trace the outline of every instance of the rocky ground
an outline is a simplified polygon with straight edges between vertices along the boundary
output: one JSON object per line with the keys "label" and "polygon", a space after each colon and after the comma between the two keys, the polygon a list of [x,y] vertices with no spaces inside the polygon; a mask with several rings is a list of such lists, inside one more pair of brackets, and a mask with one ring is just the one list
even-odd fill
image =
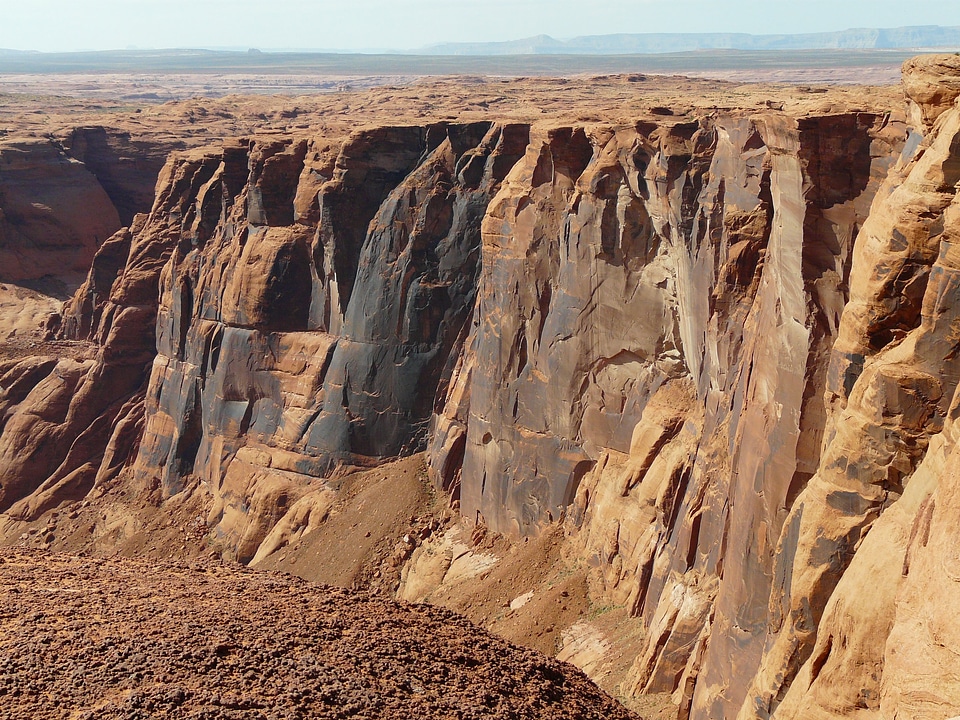
{"label": "rocky ground", "polygon": [[[641,624],[622,607],[589,601],[584,567],[562,555],[564,533],[558,528],[536,540],[516,541],[486,530],[467,527],[427,480],[423,453],[371,469],[345,468],[329,482],[336,495],[323,520],[307,531],[276,533],[276,549],[255,563],[256,569],[349,589],[388,601],[396,597],[411,602],[425,602],[454,611],[508,641],[565,660],[586,670],[599,686],[648,720],[667,720],[677,715],[669,694],[630,698],[619,694],[619,685],[645,637]],[[209,490],[202,484],[163,502],[150,487],[140,487],[127,473],[70,509],[53,512],[35,522],[18,522],[8,517],[0,517],[0,533],[16,539],[13,547],[3,551],[48,558],[50,550],[93,558],[140,558],[152,563],[178,562],[182,567],[215,562],[229,551],[208,527]],[[44,353],[77,351],[58,342],[36,343]],[[31,350],[10,341],[0,346],[9,352]]]}
{"label": "rocky ground", "polygon": [[[467,122],[483,120],[510,121],[633,122],[645,116],[682,116],[699,110],[730,109],[767,109],[781,106],[790,114],[823,112],[826,108],[874,107],[902,100],[902,89],[886,84],[848,86],[750,82],[635,73],[565,77],[504,78],[476,76],[397,78],[397,82],[368,88],[342,84],[343,91],[293,95],[232,95],[216,98],[195,97],[171,101],[110,99],[123,96],[121,86],[110,86],[101,98],[56,96],[48,85],[16,86],[16,92],[4,92],[0,83],[0,141],[9,142],[12,138],[58,136],[84,125],[104,125],[129,132],[138,141],[174,140],[184,147],[250,134],[321,134],[328,139],[368,125],[416,123],[445,120]],[[38,76],[33,82],[49,82],[49,78]],[[176,87],[175,76],[165,79]]]}
{"label": "rocky ground", "polygon": [[211,563],[170,564],[122,559],[97,559],[21,549],[0,554],[0,713],[1,718],[381,718],[621,719],[635,717],[600,691],[574,667],[509,644],[481,630],[459,615],[429,606],[410,606],[284,576]]}

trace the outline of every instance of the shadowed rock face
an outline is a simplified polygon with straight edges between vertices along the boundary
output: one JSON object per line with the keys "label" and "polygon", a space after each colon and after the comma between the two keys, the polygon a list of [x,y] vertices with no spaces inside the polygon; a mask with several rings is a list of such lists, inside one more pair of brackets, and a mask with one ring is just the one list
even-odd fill
{"label": "shadowed rock face", "polygon": [[123,225],[132,225],[135,214],[147,212],[153,204],[157,178],[168,154],[184,144],[168,138],[133,137],[128,133],[97,126],[76,128],[59,138],[13,138],[0,142],[0,278],[5,282],[28,284],[46,276],[61,277],[86,273],[99,246]]}
{"label": "shadowed rock face", "polygon": [[[480,254],[480,219],[505,173],[526,147],[526,127],[477,125],[387,128],[356,134],[337,150],[306,142],[267,147],[251,144],[246,158],[250,176],[237,197],[222,196],[228,155],[197,198],[196,224],[203,226],[208,194],[225,198],[211,236],[182,237],[161,279],[157,355],[146,399],[147,420],[135,470],[143,480],[157,479],[168,493],[176,493],[195,475],[219,489],[223,503],[244,518],[250,493],[266,495],[257,502],[269,507],[278,496],[293,493],[334,464],[393,456],[422,448],[442,374],[474,305]],[[256,522],[256,529],[232,528],[227,520],[222,532],[239,534],[238,557],[249,561],[270,525]]]}
{"label": "shadowed rock face", "polygon": [[487,123],[446,129],[446,137],[437,129],[428,130],[425,160],[387,197],[370,226],[360,257],[354,287],[326,381],[322,409],[303,434],[308,452],[337,457],[346,452],[371,456],[390,456],[422,448],[442,372],[474,306],[480,258],[480,222],[507,169],[523,152],[528,131],[525,126],[490,127]]}
{"label": "shadowed rock face", "polygon": [[21,283],[36,280],[48,275],[60,276],[69,273],[84,273],[99,244],[120,228],[120,220],[108,194],[86,167],[48,140],[28,139],[0,143],[0,279],[5,282]]}
{"label": "shadowed rock face", "polygon": [[162,142],[134,137],[128,132],[113,130],[99,126],[88,126],[74,129],[60,141],[61,147],[73,158],[79,160],[96,179],[111,200],[124,226],[130,226],[136,214],[145,212],[152,206],[156,187],[156,180],[171,151],[183,148],[183,144],[176,141]]}
{"label": "shadowed rock face", "polygon": [[[591,599],[626,608],[645,633],[623,693],[677,692],[683,718],[937,717],[935,707],[956,706],[955,665],[941,652],[952,605],[929,600],[952,591],[951,552],[933,533],[949,537],[958,377],[954,313],[960,120],[953,83],[955,60],[908,63],[904,82],[914,102],[911,130],[899,112],[737,113],[612,125],[443,124],[367,129],[337,143],[318,138],[257,138],[175,155],[162,170],[153,209],[101,245],[85,284],[63,311],[61,333],[96,343],[95,359],[33,358],[1,366],[0,507],[15,517],[33,517],[116,477],[130,463],[137,479],[171,497],[202,480],[215,498],[207,519],[229,554],[249,562],[278,521],[299,526],[295,508],[341,464],[366,464],[427,447],[433,482],[455,497],[467,519],[514,537],[529,537],[562,520],[568,557],[589,567]],[[910,658],[934,657],[930,671],[919,672]]]}

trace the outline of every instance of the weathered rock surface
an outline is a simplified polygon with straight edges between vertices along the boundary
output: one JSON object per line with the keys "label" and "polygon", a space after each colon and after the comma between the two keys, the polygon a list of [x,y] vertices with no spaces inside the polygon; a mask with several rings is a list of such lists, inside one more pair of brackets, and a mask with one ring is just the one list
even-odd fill
{"label": "weathered rock surface", "polygon": [[[564,559],[583,576],[591,604],[618,608],[634,647],[621,693],[675,693],[682,718],[936,717],[959,713],[949,641],[949,593],[951,485],[958,378],[955,311],[960,119],[951,58],[908,62],[904,82],[916,112],[912,128],[900,106],[836,104],[816,111],[722,110],[618,122],[445,122],[372,126],[344,138],[314,134],[251,137],[174,155],[162,171],[153,209],[102,244],[83,288],[63,310],[61,334],[96,346],[96,357],[14,359],[1,368],[0,510],[26,521],[124,475],[170,499],[201,485],[211,496],[203,524],[227,556],[258,564],[327,520],[343,465],[369,465],[427,447],[432,481],[449,494],[478,533],[530,539],[562,521]],[[410,597],[441,597],[461,541],[445,534],[409,560],[402,591]],[[578,654],[595,665],[615,635]]]}
{"label": "weathered rock surface", "polygon": [[[883,671],[899,576],[907,536],[923,499],[945,451],[930,455],[928,473],[896,504],[934,434],[941,430],[955,386],[950,318],[949,210],[955,191],[952,110],[943,112],[924,147],[911,139],[900,156],[906,129],[884,117],[805,118],[793,125],[763,119],[734,133],[729,126],[691,128],[678,179],[669,178],[671,147],[664,142],[640,168],[665,169],[645,202],[667,269],[666,314],[648,300],[641,321],[673,320],[660,328],[612,322],[603,282],[605,266],[563,276],[563,266],[583,237],[584,204],[594,199],[591,168],[603,155],[595,148],[576,185],[561,172],[551,173],[554,185],[566,190],[565,202],[543,203],[527,222],[521,212],[542,192],[552,137],[509,178],[485,221],[480,303],[493,296],[467,343],[479,360],[463,359],[460,386],[437,421],[436,471],[449,482],[447,427],[466,437],[461,492],[465,513],[511,533],[520,532],[566,508],[575,555],[598,566],[594,587],[642,617],[650,635],[629,679],[632,692],[680,691],[682,713],[695,717],[848,717],[854,708],[876,718],[881,697],[895,697],[907,661]],[[631,350],[654,377],[641,385],[652,398],[621,390],[616,420],[634,431],[626,443],[610,428],[590,436],[590,386],[600,383],[587,362],[576,360],[577,342],[593,331],[589,349],[620,340],[610,355]],[[504,266],[536,267],[530,260],[543,246],[556,248],[548,292],[501,279]],[[591,260],[616,247],[630,197],[646,198],[628,186],[615,194],[607,241],[596,231]],[[646,335],[656,349],[679,349],[679,372],[673,377],[636,348]],[[597,314],[580,332],[547,332],[552,304],[574,310],[559,327],[576,329],[586,313]],[[911,673],[908,706],[921,707],[923,674]],[[575,403],[551,407],[537,384],[568,387],[556,397]],[[907,67],[907,86],[936,87],[937,76],[915,79]],[[482,322],[513,301],[522,307],[493,322]],[[950,709],[949,690],[925,706]],[[535,334],[511,322],[532,317]],[[572,344],[572,362],[553,347]],[[627,162],[615,172],[643,176]],[[682,403],[684,377],[696,385]],[[889,361],[870,358],[888,345]],[[577,468],[600,460],[582,476]],[[927,95],[912,93],[922,108]]]}
{"label": "weathered rock surface", "polygon": [[[956,144],[960,115],[955,107],[940,113],[935,125],[912,157],[904,156],[888,178],[860,234],[850,279],[851,301],[844,310],[827,377],[828,418],[820,466],[790,511],[778,546],[777,576],[770,602],[771,620],[763,658],[739,717],[837,717],[856,712],[865,717],[898,717],[882,708],[881,687],[897,688],[904,678],[902,666],[885,667],[884,647],[896,654],[896,647],[887,644],[902,576],[909,571],[908,538],[928,520],[934,500],[929,498],[953,448],[951,409],[958,378],[954,349],[952,307],[956,289],[956,273],[951,241],[956,232]],[[924,106],[929,97],[912,89],[937,83],[943,63],[905,65],[905,84],[912,100]]]}
{"label": "weathered rock surface", "polygon": [[66,500],[82,498],[96,485],[115,477],[122,467],[130,463],[140,439],[143,417],[142,392],[157,348],[153,330],[156,316],[158,275],[180,238],[181,230],[200,184],[215,170],[220,158],[195,151],[179,163],[169,163],[161,177],[162,188],[151,215],[138,218],[132,232],[124,229],[101,246],[86,282],[65,308],[61,331],[66,339],[93,341],[98,348],[96,357],[80,361],[47,357],[8,363],[2,384],[6,410],[0,442],[0,461],[7,470],[0,484],[0,507],[17,517],[30,518]]}
{"label": "weathered rock surface", "polygon": [[224,534],[234,538],[237,557],[250,561],[276,517],[278,498],[296,499],[305,484],[338,462],[367,462],[421,448],[443,370],[473,306],[479,257],[479,223],[488,199],[525,145],[525,127],[479,125],[382,128],[354,135],[338,149],[308,141],[227,148],[196,199],[196,219],[188,237],[183,234],[163,275],[158,325],[158,352],[146,400],[147,422],[135,469],[140,478],[155,477],[169,495],[182,489],[185,477],[198,476],[217,490],[222,500],[213,511]]}
{"label": "weathered rock surface", "polygon": [[940,115],[954,106],[954,102],[960,94],[960,56],[949,54],[919,56],[905,62],[903,66],[903,86],[908,96],[916,105],[916,110],[928,130]]}
{"label": "weathered rock surface", "polygon": [[[861,113],[795,120],[779,116],[728,118],[592,133],[564,129],[537,139],[505,183],[484,221],[484,257],[476,324],[467,344],[476,356],[466,358],[454,401],[469,394],[469,409],[444,413],[437,425],[466,425],[461,487],[462,511],[499,531],[526,535],[572,508],[568,521],[584,556],[599,566],[602,590],[644,617],[651,634],[632,679],[634,692],[672,692],[686,675],[697,679],[685,684],[694,714],[720,718],[735,711],[762,654],[777,542],[788,510],[819,464],[827,363],[842,311],[853,240],[905,135],[904,126],[882,116]],[[432,461],[438,470],[445,463],[442,452]]]}

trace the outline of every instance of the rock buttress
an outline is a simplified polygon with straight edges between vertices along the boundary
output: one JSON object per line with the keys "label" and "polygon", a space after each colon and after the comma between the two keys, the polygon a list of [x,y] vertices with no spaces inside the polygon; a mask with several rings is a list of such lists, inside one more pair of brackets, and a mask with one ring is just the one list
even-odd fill
{"label": "rock buttress", "polygon": [[120,231],[100,248],[86,281],[66,308],[61,332],[70,339],[91,339],[98,348],[93,360],[47,359],[38,366],[32,359],[7,365],[2,383],[7,409],[0,439],[0,459],[6,471],[0,489],[0,508],[15,517],[29,519],[63,502],[84,497],[94,486],[114,477],[122,466],[129,464],[139,439],[143,412],[142,393],[154,355],[158,274],[184,235],[185,218],[189,218],[199,188],[213,175],[219,163],[219,155],[197,151],[172,158],[165,166],[158,185],[160,190],[150,215],[137,217],[132,231]]}
{"label": "rock buttress", "polygon": [[421,449],[438,389],[474,304],[480,256],[480,221],[505,172],[526,148],[526,127],[480,124],[375,129],[358,133],[337,150],[313,141],[251,144],[248,162],[250,174],[232,211],[218,220],[208,238],[181,245],[162,273],[157,355],[147,395],[147,423],[135,470],[143,482],[159,481],[167,494],[177,493],[197,478],[207,483],[217,499],[209,517],[241,561],[251,560],[265,535],[295,501],[337,463],[367,463]]}
{"label": "rock buttress", "polygon": [[947,568],[951,533],[939,523],[956,490],[949,464],[956,447],[955,411],[959,372],[956,356],[958,266],[954,243],[958,232],[957,195],[960,116],[955,104],[960,88],[955,81],[960,58],[940,56],[904,64],[904,84],[922,122],[913,132],[925,135],[922,143],[910,146],[886,180],[859,235],[850,278],[850,302],[845,306],[827,377],[826,401],[829,409],[821,464],[791,509],[777,549],[776,578],[770,598],[770,620],[762,661],[740,711],[739,718],[940,717],[957,706],[955,675],[935,649],[951,642],[939,630],[950,607],[950,573],[931,572],[930,560],[937,555]]}
{"label": "rock buttress", "polygon": [[524,157],[506,178],[483,223],[483,258],[476,314],[444,403],[439,403],[431,464],[436,481],[460,496],[464,515],[503,533],[528,536],[564,515],[578,556],[594,566],[595,592],[628,607],[647,626],[650,637],[631,674],[630,693],[682,690],[684,707],[696,717],[723,717],[735,713],[761,660],[768,626],[768,599],[776,577],[775,551],[790,509],[820,464],[828,367],[844,306],[855,240],[882,179],[905,142],[903,121],[864,112],[795,119],[774,113],[751,117],[722,116],[630,128],[554,128],[535,133]]}

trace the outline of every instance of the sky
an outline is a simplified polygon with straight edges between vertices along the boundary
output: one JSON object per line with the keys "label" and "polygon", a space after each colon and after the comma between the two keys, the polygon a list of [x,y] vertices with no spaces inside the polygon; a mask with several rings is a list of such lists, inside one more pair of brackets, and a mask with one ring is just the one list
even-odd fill
{"label": "sky", "polygon": [[830,31],[858,27],[896,27],[908,25],[960,26],[960,0],[607,0],[309,0],[0,0],[0,49],[55,51],[154,48],[367,49],[413,49],[435,43],[502,41],[544,34],[563,39],[581,35],[654,32],[718,32],[777,33]]}

